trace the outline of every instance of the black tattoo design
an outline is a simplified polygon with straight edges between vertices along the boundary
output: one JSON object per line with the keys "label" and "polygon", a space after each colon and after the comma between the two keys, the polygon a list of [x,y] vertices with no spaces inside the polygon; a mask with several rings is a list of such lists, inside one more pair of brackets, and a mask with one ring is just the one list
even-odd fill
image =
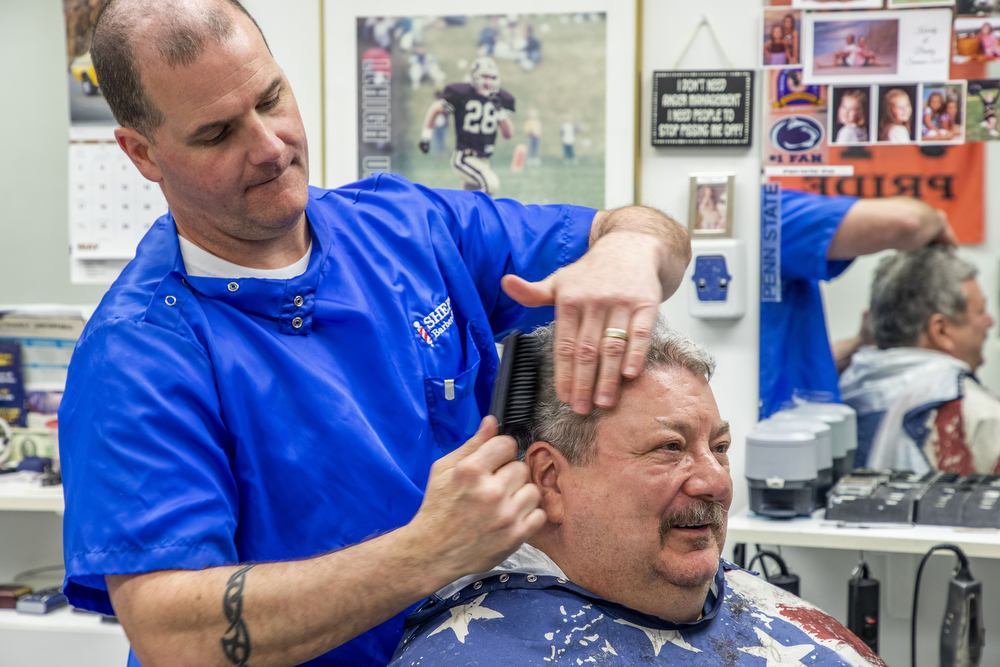
{"label": "black tattoo design", "polygon": [[223,600],[223,611],[230,624],[220,641],[224,653],[229,661],[238,667],[245,667],[251,652],[251,645],[248,630],[242,617],[243,605],[243,596],[246,574],[256,564],[250,564],[240,569],[233,574],[228,581]]}

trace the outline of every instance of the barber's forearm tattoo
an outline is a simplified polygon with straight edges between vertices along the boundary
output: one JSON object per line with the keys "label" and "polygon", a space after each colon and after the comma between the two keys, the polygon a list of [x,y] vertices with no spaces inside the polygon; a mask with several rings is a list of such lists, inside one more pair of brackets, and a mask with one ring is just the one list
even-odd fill
{"label": "barber's forearm tattoo", "polygon": [[251,645],[248,631],[242,616],[243,606],[243,596],[246,573],[256,565],[250,564],[236,571],[228,580],[223,600],[223,610],[229,625],[220,641],[224,653],[229,661],[238,667],[243,667],[247,664],[251,651]]}

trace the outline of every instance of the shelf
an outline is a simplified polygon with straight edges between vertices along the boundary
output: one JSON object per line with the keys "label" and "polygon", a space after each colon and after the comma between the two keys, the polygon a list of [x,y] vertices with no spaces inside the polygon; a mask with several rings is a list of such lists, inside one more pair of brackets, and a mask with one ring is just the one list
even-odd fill
{"label": "shelf", "polygon": [[0,511],[50,511],[60,514],[64,513],[64,504],[62,485],[45,487],[16,481],[0,481]]}
{"label": "shelf", "polygon": [[729,545],[740,542],[774,545],[923,554],[935,545],[946,542],[958,545],[971,557],[1000,559],[1000,531],[993,529],[981,529],[903,524],[848,524],[823,519],[824,510],[819,510],[810,517],[801,517],[789,520],[768,518],[750,514],[747,507],[729,517],[727,539]]}
{"label": "shelf", "polygon": [[74,612],[69,606],[64,606],[47,614],[39,615],[18,613],[12,609],[0,609],[0,630],[59,632],[102,634],[124,636],[123,630],[119,624],[103,622],[100,615],[94,614]]}

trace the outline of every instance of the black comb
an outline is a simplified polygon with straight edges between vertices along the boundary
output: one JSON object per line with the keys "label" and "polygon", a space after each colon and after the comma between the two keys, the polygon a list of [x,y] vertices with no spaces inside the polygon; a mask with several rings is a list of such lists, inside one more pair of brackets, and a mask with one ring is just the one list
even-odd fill
{"label": "black comb", "polygon": [[510,435],[518,441],[518,453],[522,454],[532,442],[531,434],[534,423],[534,415],[538,392],[539,355],[540,345],[537,337],[524,335],[515,330],[502,340],[503,354],[495,381],[491,403],[490,412],[498,420],[498,430],[501,435]]}

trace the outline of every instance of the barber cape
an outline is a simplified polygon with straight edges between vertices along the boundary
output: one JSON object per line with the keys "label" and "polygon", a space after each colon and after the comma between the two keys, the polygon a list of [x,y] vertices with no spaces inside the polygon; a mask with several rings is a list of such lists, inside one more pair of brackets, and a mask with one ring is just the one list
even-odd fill
{"label": "barber cape", "polygon": [[945,353],[918,348],[904,347],[881,350],[867,346],[856,353],[840,381],[842,400],[858,412],[859,458],[856,462],[871,468],[907,470],[924,473],[933,469],[957,472],[966,475],[976,472],[995,472],[1000,454],[1000,401],[981,386],[966,363]]}
{"label": "barber cape", "polygon": [[525,545],[509,559],[488,573],[467,577],[438,592],[406,619],[404,636],[390,664],[394,667],[473,665],[599,665],[616,666],[647,665],[699,665],[808,667],[821,666],[885,667],[884,663],[844,626],[814,606],[722,560],[700,620],[692,623],[672,623],[602,598],[568,581],[559,568],[540,551]]}

